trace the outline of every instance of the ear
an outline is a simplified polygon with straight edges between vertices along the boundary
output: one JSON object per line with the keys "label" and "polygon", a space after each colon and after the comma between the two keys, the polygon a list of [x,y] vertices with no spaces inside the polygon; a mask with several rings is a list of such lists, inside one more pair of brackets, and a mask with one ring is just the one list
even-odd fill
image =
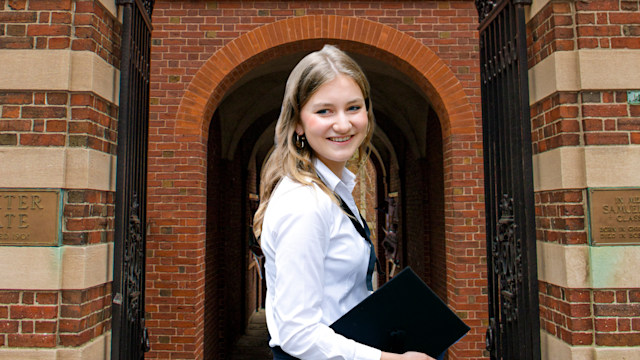
{"label": "ear", "polygon": [[297,135],[302,136],[304,133],[304,128],[303,128],[301,123],[298,123],[296,126],[295,131]]}

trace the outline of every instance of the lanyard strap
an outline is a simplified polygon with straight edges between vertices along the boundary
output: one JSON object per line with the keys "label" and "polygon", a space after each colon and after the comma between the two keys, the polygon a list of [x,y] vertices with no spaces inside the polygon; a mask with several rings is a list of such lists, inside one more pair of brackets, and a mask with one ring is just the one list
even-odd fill
{"label": "lanyard strap", "polygon": [[364,218],[360,215],[363,221],[364,226],[358,221],[353,213],[349,207],[345,202],[339,195],[335,194],[335,195],[340,202],[342,208],[349,216],[349,218],[354,226],[358,232],[368,243],[370,247],[370,255],[367,272],[366,281],[366,286],[369,291],[373,291],[372,280],[373,271],[376,264],[379,272],[381,267],[376,256],[374,247],[372,242],[370,238],[370,230]]}

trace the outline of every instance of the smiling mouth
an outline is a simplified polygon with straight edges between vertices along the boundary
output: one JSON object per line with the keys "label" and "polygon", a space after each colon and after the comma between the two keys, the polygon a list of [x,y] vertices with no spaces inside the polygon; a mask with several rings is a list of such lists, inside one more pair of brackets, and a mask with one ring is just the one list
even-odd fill
{"label": "smiling mouth", "polygon": [[335,142],[345,142],[351,139],[352,136],[345,136],[341,137],[332,137],[328,139]]}

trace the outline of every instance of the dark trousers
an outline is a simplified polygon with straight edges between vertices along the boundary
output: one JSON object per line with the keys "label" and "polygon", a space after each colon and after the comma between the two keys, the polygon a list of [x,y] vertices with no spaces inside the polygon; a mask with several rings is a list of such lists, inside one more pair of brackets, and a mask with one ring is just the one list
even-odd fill
{"label": "dark trousers", "polygon": [[273,355],[273,359],[276,360],[299,360],[296,358],[291,356],[286,353],[279,347],[273,347],[271,348]]}

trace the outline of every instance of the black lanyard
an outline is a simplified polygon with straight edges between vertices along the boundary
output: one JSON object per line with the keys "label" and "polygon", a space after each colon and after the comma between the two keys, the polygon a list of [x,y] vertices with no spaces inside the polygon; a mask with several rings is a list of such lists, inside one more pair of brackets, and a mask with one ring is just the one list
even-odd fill
{"label": "black lanyard", "polygon": [[349,207],[343,199],[338,195],[334,193],[336,197],[340,202],[341,208],[350,216],[348,216],[354,226],[360,235],[369,243],[370,247],[370,257],[367,271],[366,282],[367,289],[370,291],[373,291],[372,280],[373,271],[375,266],[377,266],[378,272],[381,272],[381,266],[377,258],[375,253],[375,249],[372,242],[370,238],[370,231],[368,226],[364,218],[360,215],[364,226],[358,221],[353,213]]}

